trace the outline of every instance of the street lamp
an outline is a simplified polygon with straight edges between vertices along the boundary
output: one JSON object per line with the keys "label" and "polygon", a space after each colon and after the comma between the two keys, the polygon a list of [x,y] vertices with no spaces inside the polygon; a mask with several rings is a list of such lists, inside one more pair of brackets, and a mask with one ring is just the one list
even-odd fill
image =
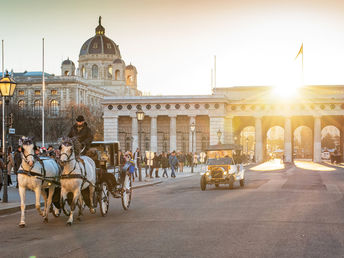
{"label": "street lamp", "polygon": [[[9,76],[8,71],[6,71],[6,75],[0,81],[0,92],[3,100],[2,105],[6,104],[6,107],[9,103],[9,98],[13,96],[15,88],[16,88],[16,82]],[[7,109],[3,105],[3,113],[2,111],[3,118],[2,123],[3,121],[3,145],[4,161],[5,167],[3,171],[4,177],[4,187],[3,198],[3,202],[6,203],[8,202],[8,195],[7,190],[8,180],[7,165],[7,161],[6,138],[6,121],[5,121],[7,117],[6,113]]]}
{"label": "street lamp", "polygon": [[192,153],[192,160],[191,173],[195,172],[194,171],[194,163],[193,165],[194,161],[193,163],[194,159],[194,132],[196,127],[195,122],[192,122],[191,126],[190,124],[190,128],[192,135],[192,151],[191,149]]}
{"label": "street lamp", "polygon": [[[144,118],[145,113],[144,113],[141,109],[136,112],[137,119],[139,122],[139,145],[140,155],[139,159],[140,157],[140,162],[142,162],[141,159],[141,137],[142,139],[141,135],[142,131],[141,133],[141,124]],[[139,172],[139,181],[142,181],[141,164],[137,165]]]}
{"label": "street lamp", "polygon": [[221,139],[222,133],[220,129],[217,131],[218,143],[219,144],[221,144]]}

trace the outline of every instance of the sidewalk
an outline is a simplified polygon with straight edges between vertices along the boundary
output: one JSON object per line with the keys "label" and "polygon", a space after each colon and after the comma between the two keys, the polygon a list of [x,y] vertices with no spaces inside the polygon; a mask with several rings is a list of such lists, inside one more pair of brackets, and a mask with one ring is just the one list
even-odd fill
{"label": "sidewalk", "polygon": [[[12,185],[8,187],[8,203],[3,203],[1,199],[0,204],[0,215],[11,213],[15,212],[20,211],[20,198],[18,190],[15,186],[16,186],[16,179],[15,175],[11,175]],[[160,178],[145,178],[145,171],[143,168],[142,173],[143,179],[142,183],[138,181],[138,178],[135,178],[135,182],[133,182],[133,189],[137,189],[139,188],[151,186],[162,183],[167,180],[175,180],[170,178],[171,171],[169,168],[168,172],[169,178],[161,178],[162,173],[162,169],[159,170],[159,174]],[[189,177],[195,175],[199,173],[201,167],[199,166],[194,169],[194,173],[191,173],[191,168],[185,167],[183,173],[176,172],[176,179],[178,178]],[[26,193],[26,209],[31,209],[35,208],[35,196],[34,192],[27,190]],[[0,198],[3,199],[3,187],[0,193]],[[42,196],[41,198],[41,204],[43,201]],[[155,171],[154,174],[155,176]]]}

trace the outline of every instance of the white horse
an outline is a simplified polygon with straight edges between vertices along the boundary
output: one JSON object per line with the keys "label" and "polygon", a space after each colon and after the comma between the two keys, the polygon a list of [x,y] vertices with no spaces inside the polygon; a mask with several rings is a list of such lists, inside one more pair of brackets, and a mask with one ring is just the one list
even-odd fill
{"label": "white horse", "polygon": [[[96,177],[96,169],[94,161],[90,157],[86,156],[79,157],[84,161],[77,160],[74,149],[73,140],[69,138],[64,138],[61,147],[60,160],[63,165],[63,169],[61,179],[60,181],[61,185],[61,204],[63,205],[66,200],[67,202],[67,195],[69,192],[73,193],[73,197],[72,202],[70,206],[70,214],[66,225],[71,225],[73,222],[73,213],[78,200],[81,207],[83,202],[81,191],[89,187],[90,209],[90,213],[95,213],[93,198],[95,189]],[[81,215],[81,211],[79,211],[79,215]]]}
{"label": "white horse", "polygon": [[[48,222],[48,215],[52,201],[53,196],[55,188],[58,182],[58,179],[60,172],[58,165],[55,160],[47,157],[43,157],[39,158],[34,156],[34,146],[33,141],[29,138],[24,138],[22,144],[22,162],[20,167],[18,171],[18,183],[19,191],[21,202],[21,217],[19,225],[21,227],[25,227],[25,200],[26,188],[35,192],[35,205],[40,215],[44,216],[44,222]],[[44,208],[43,213],[40,207],[40,196],[42,195],[44,199]],[[45,189],[49,190],[48,197],[45,190]]]}

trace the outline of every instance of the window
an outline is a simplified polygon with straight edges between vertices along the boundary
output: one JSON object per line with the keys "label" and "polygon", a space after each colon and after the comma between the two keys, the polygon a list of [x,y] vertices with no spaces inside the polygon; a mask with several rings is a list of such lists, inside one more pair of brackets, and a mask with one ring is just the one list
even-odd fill
{"label": "window", "polygon": [[36,100],[35,102],[34,100],[34,114],[39,114],[41,111],[42,105],[40,100]]}
{"label": "window", "polygon": [[24,94],[24,90],[19,90],[19,93],[17,93],[21,96],[25,95]]}
{"label": "window", "polygon": [[107,43],[107,48],[110,49],[111,49],[111,43]]}
{"label": "window", "polygon": [[94,43],[92,47],[92,48],[97,49],[98,48],[98,44],[96,43]]}
{"label": "window", "polygon": [[20,100],[19,102],[18,100],[18,108],[21,110],[23,110],[25,106],[25,104],[24,100]]}
{"label": "window", "polygon": [[39,90],[35,90],[35,95],[37,96],[41,95],[41,91]]}
{"label": "window", "polygon": [[58,115],[59,109],[59,104],[57,100],[52,100],[50,103],[50,111],[51,115]]}
{"label": "window", "polygon": [[93,65],[92,68],[92,79],[98,79],[98,66],[97,65]]}
{"label": "window", "polygon": [[107,75],[108,79],[112,79],[113,70],[112,66],[108,66],[108,68]]}
{"label": "window", "polygon": [[134,76],[130,75],[128,76],[127,77],[127,84],[129,84],[133,82],[133,77]]}
{"label": "window", "polygon": [[115,73],[115,80],[119,80],[120,78],[120,70],[116,70]]}
{"label": "window", "polygon": [[51,95],[57,95],[57,90],[51,90]]}
{"label": "window", "polygon": [[85,71],[85,67],[83,66],[82,65],[81,72],[81,77],[84,78],[86,77]]}

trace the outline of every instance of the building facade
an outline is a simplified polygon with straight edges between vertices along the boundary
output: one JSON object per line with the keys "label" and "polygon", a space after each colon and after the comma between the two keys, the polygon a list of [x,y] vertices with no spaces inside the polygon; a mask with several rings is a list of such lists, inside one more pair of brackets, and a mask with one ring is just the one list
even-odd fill
{"label": "building facade", "polygon": [[[261,162],[267,158],[267,131],[274,126],[281,126],[284,130],[284,156],[286,162],[291,162],[293,157],[293,142],[295,130],[302,125],[311,129],[313,142],[308,143],[312,145],[313,155],[313,160],[317,162],[321,161],[321,132],[324,127],[331,125],[335,126],[340,132],[340,150],[343,154],[344,108],[344,86],[310,86],[299,88],[298,94],[289,99],[285,99],[275,96],[273,87],[241,87],[219,88],[215,89],[212,95],[196,96],[127,97],[129,98],[107,97],[102,101],[104,116],[104,139],[120,141],[122,149],[133,150],[139,147],[143,150],[148,150],[160,152],[177,150],[187,152],[192,151],[199,152],[206,149],[209,144],[226,143],[240,143],[240,136],[243,129],[249,126],[254,127],[255,140],[254,144],[255,160]],[[146,117],[140,123],[135,115],[138,110],[144,111]],[[192,136],[190,125],[194,121],[196,125],[196,129]]]}
{"label": "building facade", "polygon": [[[102,25],[100,16],[98,25],[95,30],[95,35],[87,40],[81,47],[79,55],[78,68],[69,58],[61,63],[61,76],[45,73],[45,87],[46,85],[45,98],[46,108],[49,116],[55,116],[68,109],[72,105],[85,105],[89,107],[91,111],[102,111],[100,103],[105,96],[138,96],[142,94],[137,88],[137,69],[132,65],[126,65],[121,55],[118,45],[112,40],[105,36],[105,29]],[[22,73],[10,72],[17,83],[17,88],[13,100],[19,109],[28,109],[34,113],[41,112],[42,104],[42,72],[28,72],[26,71]]]}

